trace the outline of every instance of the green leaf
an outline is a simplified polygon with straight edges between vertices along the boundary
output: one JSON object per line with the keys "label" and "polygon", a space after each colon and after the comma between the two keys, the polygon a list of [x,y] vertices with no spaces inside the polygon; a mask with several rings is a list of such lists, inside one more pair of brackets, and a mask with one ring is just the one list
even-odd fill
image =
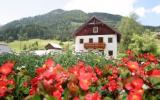
{"label": "green leaf", "polygon": [[41,100],[41,97],[39,95],[35,95],[32,99],[33,100]]}
{"label": "green leaf", "polygon": [[57,100],[57,98],[52,96],[48,96],[47,95],[46,100]]}
{"label": "green leaf", "polygon": [[22,90],[24,94],[29,94],[29,92],[30,88],[28,87],[29,88],[25,88]]}

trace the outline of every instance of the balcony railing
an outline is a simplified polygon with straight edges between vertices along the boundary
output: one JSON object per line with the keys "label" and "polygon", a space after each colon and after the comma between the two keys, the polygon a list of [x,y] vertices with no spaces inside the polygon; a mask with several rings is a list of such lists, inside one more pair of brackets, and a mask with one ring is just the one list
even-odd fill
{"label": "balcony railing", "polygon": [[104,43],[84,43],[84,48],[87,49],[105,49],[106,44]]}

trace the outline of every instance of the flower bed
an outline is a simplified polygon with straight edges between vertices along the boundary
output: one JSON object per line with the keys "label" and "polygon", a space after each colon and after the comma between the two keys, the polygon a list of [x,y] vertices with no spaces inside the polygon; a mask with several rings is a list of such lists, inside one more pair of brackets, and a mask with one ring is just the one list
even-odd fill
{"label": "flower bed", "polygon": [[8,61],[2,65],[1,64],[0,71],[0,99],[8,99],[23,100],[21,99],[30,100],[39,100],[43,99],[52,100],[58,99],[59,100],[116,100],[114,99],[121,100],[152,100],[152,99],[156,100],[160,99],[160,63],[154,55],[150,54],[144,54],[134,55],[133,51],[128,50],[126,54],[128,55],[120,60],[115,60],[113,64],[109,64],[103,67],[92,66],[85,64],[85,61],[80,61],[76,64],[69,67],[64,67],[59,64],[55,63],[53,59],[49,58],[44,62],[43,66],[36,68],[35,73],[35,77],[30,76],[25,68],[23,68],[18,71],[14,71],[13,69],[15,62],[11,61]]}

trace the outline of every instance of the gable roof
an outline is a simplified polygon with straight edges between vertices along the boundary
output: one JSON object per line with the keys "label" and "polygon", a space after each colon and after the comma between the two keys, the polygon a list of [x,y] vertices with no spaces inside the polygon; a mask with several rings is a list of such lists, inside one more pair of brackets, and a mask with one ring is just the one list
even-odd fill
{"label": "gable roof", "polygon": [[121,34],[121,33],[117,31],[117,30],[106,24],[102,21],[94,16],[93,17],[81,26],[75,31],[73,33],[74,36],[79,36],[79,32],[84,29],[87,25],[102,25],[108,28],[114,32],[116,35],[117,33],[117,41],[120,42]]}
{"label": "gable roof", "polygon": [[63,49],[60,45],[53,43],[48,43],[45,47],[49,45],[56,49]]}

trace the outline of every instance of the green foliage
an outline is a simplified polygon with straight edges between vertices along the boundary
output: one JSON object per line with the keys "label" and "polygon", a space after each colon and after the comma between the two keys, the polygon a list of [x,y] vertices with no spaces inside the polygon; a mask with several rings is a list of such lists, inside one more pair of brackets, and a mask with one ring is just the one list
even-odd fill
{"label": "green foliage", "polygon": [[85,63],[92,66],[96,66],[103,67],[107,64],[112,64],[112,61],[111,60],[107,60],[105,56],[106,55],[98,54],[97,54],[93,52],[90,52],[86,53],[78,54],[78,58],[84,61],[85,61]]}
{"label": "green foliage", "polygon": [[14,69],[17,71],[22,68],[26,68],[26,69],[29,75],[30,74],[32,76],[36,75],[35,74],[34,72],[36,67],[38,67],[42,66],[43,62],[49,57],[50,57],[50,55],[46,56],[39,57],[39,56],[32,55],[24,52],[25,53],[22,53],[18,55],[14,54],[10,54],[2,55],[0,57],[0,65],[4,63],[4,62],[9,60],[17,62],[16,63]]}
{"label": "green foliage", "polygon": [[105,56],[106,55],[96,54],[92,52],[86,53],[81,53],[73,54],[71,50],[69,50],[61,54],[56,54],[53,56],[53,60],[54,59],[56,63],[60,63],[63,67],[69,67],[76,64],[79,60],[86,62],[84,63],[91,66],[96,66],[103,67],[107,64],[112,64],[112,61],[106,59]]}
{"label": "green foliage", "polygon": [[134,34],[131,40],[131,43],[129,45],[129,49],[131,49],[137,53],[145,53],[149,52],[155,54],[157,54],[157,47],[158,49],[157,44],[155,40],[154,34],[149,31],[145,31],[142,35]]}
{"label": "green foliage", "polygon": [[19,71],[19,69],[26,68],[27,72],[32,76],[36,75],[35,74],[34,72],[35,72],[36,67],[38,67],[42,66],[44,61],[48,58],[53,58],[55,62],[60,64],[64,67],[66,68],[68,67],[72,67],[70,66],[74,65],[80,60],[84,61],[87,65],[103,67],[108,64],[112,64],[113,62],[111,60],[107,60],[104,55],[101,55],[90,52],[91,53],[74,54],[73,54],[71,50],[69,50],[61,54],[57,53],[52,54],[52,55],[38,56],[33,55],[29,54],[26,52],[22,53],[18,55],[13,54],[1,55],[0,58],[0,65],[2,64],[6,61],[11,60],[16,62],[14,69],[17,71]]}
{"label": "green foliage", "polygon": [[133,16],[129,17],[122,18],[121,22],[118,24],[118,28],[121,33],[122,33],[122,37],[120,47],[121,50],[127,50],[128,49],[128,45],[133,42],[130,40],[132,39],[133,35],[134,34],[143,34],[141,33],[145,30],[144,29],[143,27],[140,23],[136,22],[136,20],[135,16],[131,15]]}

